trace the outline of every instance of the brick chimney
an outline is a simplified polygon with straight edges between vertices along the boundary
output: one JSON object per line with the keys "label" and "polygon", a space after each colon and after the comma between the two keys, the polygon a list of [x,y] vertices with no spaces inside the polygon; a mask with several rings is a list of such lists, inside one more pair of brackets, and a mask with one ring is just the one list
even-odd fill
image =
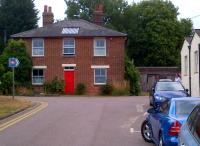
{"label": "brick chimney", "polygon": [[54,20],[54,14],[52,12],[52,8],[47,6],[47,5],[44,6],[43,19],[43,26],[50,25],[48,24],[53,24]]}
{"label": "brick chimney", "polygon": [[94,23],[98,25],[102,25],[100,26],[104,25],[104,17],[103,8],[103,4],[97,4],[94,11],[93,16],[93,23]]}

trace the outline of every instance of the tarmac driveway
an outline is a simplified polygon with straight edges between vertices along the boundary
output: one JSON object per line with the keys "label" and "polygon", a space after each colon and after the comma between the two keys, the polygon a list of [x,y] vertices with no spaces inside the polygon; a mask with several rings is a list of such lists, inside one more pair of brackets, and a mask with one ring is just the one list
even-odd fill
{"label": "tarmac driveway", "polygon": [[34,97],[30,100],[39,101],[45,101],[49,104],[47,108],[33,116],[18,123],[8,128],[0,133],[0,146],[152,146],[152,144],[145,143],[142,138],[140,132],[140,127],[141,123],[145,117],[145,112],[148,107],[148,97],[78,97],[48,97],[38,98]]}

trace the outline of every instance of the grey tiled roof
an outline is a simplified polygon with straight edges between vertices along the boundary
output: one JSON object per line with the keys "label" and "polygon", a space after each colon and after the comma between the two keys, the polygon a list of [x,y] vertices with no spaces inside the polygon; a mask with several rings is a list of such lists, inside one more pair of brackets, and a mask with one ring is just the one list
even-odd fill
{"label": "grey tiled roof", "polygon": [[[19,33],[13,35],[10,37],[17,38],[21,38],[40,37],[56,37],[73,36],[97,36],[95,37],[102,36],[128,36],[124,33],[123,33],[97,25],[89,22],[85,20],[80,19],[78,20],[65,20],[52,24],[46,26]],[[66,27],[70,27],[70,28],[74,27],[78,27],[79,29],[79,30],[78,34],[62,34],[63,27],[64,28],[68,28]]]}
{"label": "grey tiled roof", "polygon": [[199,36],[200,38],[200,29],[195,29],[195,31]]}

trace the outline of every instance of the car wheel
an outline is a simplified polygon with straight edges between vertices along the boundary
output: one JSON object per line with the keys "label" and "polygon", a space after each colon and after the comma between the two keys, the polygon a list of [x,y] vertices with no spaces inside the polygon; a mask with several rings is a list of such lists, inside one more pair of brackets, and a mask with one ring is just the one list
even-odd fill
{"label": "car wheel", "polygon": [[163,137],[162,139],[162,134],[160,132],[159,137],[159,146],[164,146]]}
{"label": "car wheel", "polygon": [[151,132],[152,134],[149,122],[146,120],[142,123],[141,130],[141,132],[142,136],[145,141],[150,143],[153,142],[151,138]]}

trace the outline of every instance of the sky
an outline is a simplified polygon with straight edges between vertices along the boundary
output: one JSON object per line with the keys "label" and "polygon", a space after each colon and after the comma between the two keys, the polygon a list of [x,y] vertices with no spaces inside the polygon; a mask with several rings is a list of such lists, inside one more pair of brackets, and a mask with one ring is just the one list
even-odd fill
{"label": "sky", "polygon": [[[200,7],[200,1],[198,0],[171,0],[174,5],[179,8],[179,14],[180,12],[179,18],[192,18],[193,24],[195,29],[200,29],[200,10],[199,5]],[[43,8],[44,10],[44,5],[47,5],[52,7],[52,10],[54,14],[54,19],[57,20],[62,20],[67,16],[64,14],[67,7],[65,1],[63,0],[35,0],[36,9],[40,10],[38,15],[40,18],[39,22],[39,26],[43,25],[42,24],[42,19],[41,21],[42,16]],[[129,3],[136,2],[136,3],[142,1],[140,0],[128,0]]]}

